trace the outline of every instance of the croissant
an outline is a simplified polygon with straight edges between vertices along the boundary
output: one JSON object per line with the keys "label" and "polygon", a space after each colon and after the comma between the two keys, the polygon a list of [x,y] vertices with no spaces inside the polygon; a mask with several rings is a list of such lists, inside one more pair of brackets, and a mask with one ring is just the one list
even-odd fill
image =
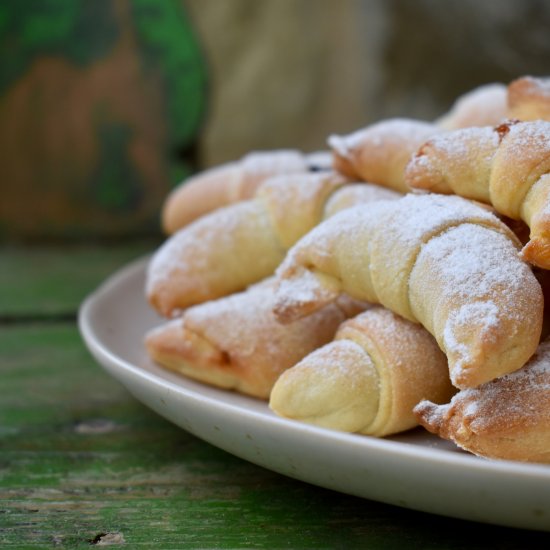
{"label": "croissant", "polygon": [[507,96],[508,94],[508,110],[507,117],[524,121],[541,120],[550,121],[550,78],[536,78],[527,76],[515,80],[508,85]]}
{"label": "croissant", "polygon": [[[329,213],[334,212],[337,192],[347,183],[344,178],[333,173],[319,172],[318,173],[289,175],[272,178],[264,182],[253,199],[227,206],[202,217],[170,237],[153,256],[148,268],[146,287],[146,294],[152,306],[162,315],[172,317],[185,307],[234,293],[273,274],[276,268],[283,259],[287,249],[325,217],[325,206]],[[366,184],[355,184],[363,186],[370,191],[357,193],[357,200],[374,200],[399,196],[390,190]]]}
{"label": "croissant", "polygon": [[[298,150],[276,150],[274,151],[257,151],[249,153],[239,161],[227,163],[204,171],[184,181],[169,194],[163,205],[161,216],[162,226],[166,234],[171,234],[192,221],[213,210],[232,203],[251,198],[260,184],[269,177],[282,174],[307,172],[309,168],[307,157]],[[317,166],[315,159],[313,166]]]}
{"label": "croissant", "polygon": [[539,347],[534,357],[523,367],[517,371],[482,385],[478,388],[459,391],[448,404],[438,405],[426,399],[417,405],[414,411],[420,423],[431,432],[453,441],[462,448],[483,457],[535,462],[550,463],[550,340],[545,340]]}
{"label": "croissant", "polygon": [[270,406],[277,415],[333,429],[382,437],[409,429],[419,424],[413,413],[414,406],[428,395],[433,402],[446,403],[454,392],[448,376],[447,361],[434,340],[423,328],[377,306],[345,322],[339,328],[333,341],[311,353],[295,366],[282,373],[271,391]]}
{"label": "croissant", "polygon": [[405,179],[412,188],[427,190],[439,193],[455,193],[462,196],[492,204],[496,211],[510,218],[523,220],[530,228],[530,239],[521,252],[523,258],[533,264],[546,269],[550,269],[550,122],[539,121],[529,122],[508,121],[493,129],[488,127],[459,130],[431,139],[422,146],[406,168]]}
{"label": "croissant", "polygon": [[155,328],[147,334],[145,342],[148,353],[158,364],[190,377],[222,388],[231,389],[260,398],[267,399],[273,385],[280,374],[295,364],[313,350],[332,340],[339,325],[346,319],[365,309],[366,305],[343,296],[333,304],[321,309],[310,317],[299,320],[289,325],[282,325],[277,322],[272,312],[274,293],[274,280],[270,279],[250,287],[246,291],[189,308],[183,314],[181,318],[171,320]]}
{"label": "croissant", "polygon": [[504,84],[498,83],[493,83],[480,86],[464,94],[457,99],[451,108],[447,113],[434,122],[446,130],[452,130],[462,128],[477,126],[492,126],[498,124],[504,119],[508,118],[508,89]]}
{"label": "croissant", "polygon": [[395,201],[383,201],[350,208],[332,217],[314,229],[292,247],[276,273],[279,284],[274,311],[280,321],[287,322],[308,314],[333,300],[342,291],[357,299],[380,304],[409,320],[421,323],[434,337],[448,358],[451,381],[459,388],[473,387],[521,367],[535,351],[541,334],[543,307],[542,290],[530,268],[516,255],[520,244],[509,228],[487,209],[457,196],[409,194]]}
{"label": "croissant", "polygon": [[336,170],[352,180],[357,179],[370,182],[394,189],[402,193],[410,191],[404,181],[403,174],[405,166],[415,151],[430,137],[441,132],[441,128],[434,124],[408,119],[395,118],[379,122],[346,136],[331,135],[328,139],[328,143],[333,153],[333,165]]}

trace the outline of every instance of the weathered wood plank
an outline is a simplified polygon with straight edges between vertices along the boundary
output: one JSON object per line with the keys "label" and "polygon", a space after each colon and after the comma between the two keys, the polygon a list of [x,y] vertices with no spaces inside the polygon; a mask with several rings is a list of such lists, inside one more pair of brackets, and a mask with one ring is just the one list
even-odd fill
{"label": "weathered wood plank", "polygon": [[76,328],[70,324],[3,327],[0,331],[0,548],[88,548],[92,545],[123,544],[129,548],[396,548],[483,548],[482,535],[502,549],[541,545],[543,535],[484,526],[428,515],[343,495],[295,481],[243,461],[209,445],[166,422],[140,404],[97,366],[82,344]]}
{"label": "weathered wood plank", "polygon": [[128,243],[114,246],[82,245],[67,246],[25,247],[5,246],[0,249],[0,316],[5,317],[66,315],[75,312],[83,298],[97,286],[102,280],[127,262],[143,254],[151,252],[159,245],[158,241]]}
{"label": "weathered wood plank", "polygon": [[[92,545],[122,544],[130,548],[329,548],[341,547],[402,548],[404,544],[421,548],[482,548],[481,533],[501,548],[515,548],[519,543],[536,545],[542,535],[515,531],[432,516],[343,495],[291,480],[233,457],[176,428],[135,401],[119,384],[106,375],[88,354],[73,323],[58,322],[61,315],[75,312],[82,298],[114,270],[157,245],[145,243],[131,246],[30,249],[4,249],[0,260],[0,314],[5,317],[0,329],[0,538],[1,548],[88,548]],[[6,323],[10,314],[20,321],[14,324]],[[43,317],[48,323],[36,322]]]}

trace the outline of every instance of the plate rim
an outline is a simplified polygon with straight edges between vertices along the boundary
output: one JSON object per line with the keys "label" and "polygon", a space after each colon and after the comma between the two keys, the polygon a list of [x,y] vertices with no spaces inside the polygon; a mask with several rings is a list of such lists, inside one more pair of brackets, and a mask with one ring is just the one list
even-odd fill
{"label": "plate rim", "polygon": [[471,469],[493,475],[512,475],[525,478],[534,478],[550,482],[550,469],[548,465],[499,459],[488,459],[465,452],[455,452],[383,438],[377,438],[365,435],[341,432],[251,410],[242,405],[221,401],[160,377],[149,371],[124,359],[109,349],[95,333],[90,320],[95,307],[100,307],[100,301],[123,281],[145,270],[151,255],[147,254],[136,259],[118,269],[110,275],[85,297],[78,309],[77,322],[80,333],[86,345],[94,357],[104,366],[100,358],[140,379],[177,393],[202,406],[207,405],[221,412],[230,408],[232,413],[248,420],[257,420],[268,423],[271,427],[280,426],[297,434],[301,433],[327,441],[338,442],[363,450],[374,450],[413,459],[422,460],[426,463]]}

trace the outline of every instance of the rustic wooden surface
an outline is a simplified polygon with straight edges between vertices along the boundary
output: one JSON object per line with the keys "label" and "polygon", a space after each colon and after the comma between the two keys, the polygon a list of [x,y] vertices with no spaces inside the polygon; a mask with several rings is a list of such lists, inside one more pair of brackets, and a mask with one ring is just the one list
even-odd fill
{"label": "rustic wooden surface", "polygon": [[89,247],[23,249],[0,247],[0,548],[88,548],[95,546],[168,549],[191,548],[387,548],[451,549],[543,547],[549,535],[476,524],[415,512],[333,492],[289,479],[238,459],[173,426],[136,401],[95,363],[82,344],[75,322],[77,309],[82,298],[113,270],[153,247],[151,243],[110,248]]}

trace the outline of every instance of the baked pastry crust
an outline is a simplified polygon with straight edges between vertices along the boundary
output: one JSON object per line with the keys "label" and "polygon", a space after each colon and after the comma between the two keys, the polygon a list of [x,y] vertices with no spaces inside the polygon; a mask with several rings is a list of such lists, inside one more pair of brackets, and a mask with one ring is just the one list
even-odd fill
{"label": "baked pastry crust", "polygon": [[477,388],[459,391],[448,404],[438,405],[428,400],[421,401],[414,410],[419,422],[428,430],[443,438],[453,441],[462,448],[477,455],[489,458],[546,463],[550,463],[550,340],[546,340],[539,347],[534,357],[523,367],[517,371],[487,383]]}
{"label": "baked pastry crust", "polygon": [[348,318],[365,309],[368,305],[343,297],[312,315],[288,326],[277,322],[272,312],[274,293],[274,281],[269,279],[242,292],[186,309],[181,318],[169,321],[157,327],[148,333],[145,340],[146,348],[151,358],[162,366],[197,380],[222,388],[231,389],[267,400],[273,385],[281,373],[294,365],[312,351],[332,340],[339,325]]}
{"label": "baked pastry crust", "polygon": [[523,249],[522,254],[524,259],[542,268],[550,269],[550,122],[540,121],[529,122],[508,121],[494,128],[469,128],[434,137],[422,145],[405,169],[405,180],[411,188],[440,193],[456,194],[492,205],[496,211],[510,218],[523,220],[530,228],[530,240]]}
{"label": "baked pastry crust", "polygon": [[346,136],[331,135],[328,139],[328,143],[333,153],[333,165],[336,170],[352,180],[360,180],[388,187],[402,193],[408,192],[409,188],[404,180],[403,174],[406,165],[419,146],[432,136],[443,131],[438,125],[411,119],[395,118],[386,120],[373,124]]}
{"label": "baked pastry crust", "polygon": [[448,377],[446,357],[439,349],[433,338],[423,328],[379,307],[374,307],[343,323],[340,327],[333,341],[314,351],[280,376],[271,392],[270,407],[281,416],[333,429],[381,437],[410,429],[418,424],[412,408],[428,394],[434,402],[443,403],[448,401],[454,392]]}
{"label": "baked pastry crust", "polygon": [[[297,174],[273,177],[263,183],[253,199],[224,207],[202,217],[171,236],[154,254],[148,268],[146,286],[146,294],[151,304],[162,316],[173,317],[186,307],[241,291],[250,285],[272,275],[284,257],[288,248],[325,218],[327,214],[327,202],[332,201],[328,214],[351,203],[349,197],[335,205],[336,195],[348,182],[345,178],[333,172],[317,172],[308,174]],[[362,184],[368,191],[354,194],[354,200],[366,202],[400,196],[378,186]]]}
{"label": "baked pastry crust", "polygon": [[382,201],[355,207],[334,216],[313,230],[293,246],[277,271],[278,287],[275,313],[283,323],[311,313],[344,292],[357,299],[380,304],[409,320],[421,323],[434,337],[448,358],[451,381],[458,388],[474,387],[521,367],[535,351],[541,334],[543,311],[542,289],[528,266],[518,256],[519,241],[507,226],[486,209],[459,197],[428,194],[406,196],[396,201]]}
{"label": "baked pastry crust", "polygon": [[525,76],[511,82],[508,86],[508,118],[516,119],[524,121],[541,120],[550,121],[550,78],[537,78],[529,76]]}
{"label": "baked pastry crust", "polygon": [[508,90],[507,86],[501,83],[493,83],[480,86],[458,97],[449,111],[434,122],[446,130],[452,130],[461,128],[474,127],[493,126],[498,124],[504,119],[508,118]]}
{"label": "baked pastry crust", "polygon": [[244,156],[241,160],[220,165],[206,170],[185,180],[169,194],[163,205],[161,219],[164,232],[170,235],[200,217],[214,210],[233,203],[252,198],[260,184],[270,177],[277,175],[307,172],[309,168],[308,159],[299,150],[283,149],[271,151],[253,151]]}

